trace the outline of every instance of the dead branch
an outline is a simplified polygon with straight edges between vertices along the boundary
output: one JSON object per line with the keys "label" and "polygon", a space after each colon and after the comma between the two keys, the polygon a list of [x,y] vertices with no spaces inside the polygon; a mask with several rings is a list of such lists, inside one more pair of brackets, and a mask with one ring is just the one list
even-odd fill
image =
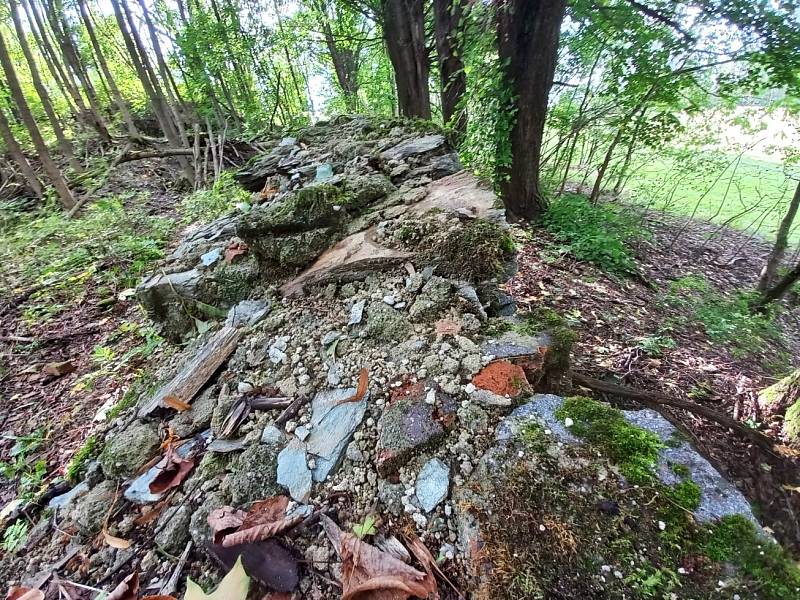
{"label": "dead branch", "polygon": [[119,164],[139,160],[154,158],[162,158],[180,156],[192,156],[195,151],[193,148],[169,148],[156,151],[129,151],[120,156],[116,163]]}
{"label": "dead branch", "polygon": [[664,406],[668,406],[688,411],[706,418],[718,424],[733,430],[763,449],[777,454],[775,442],[765,435],[740,423],[729,416],[699,404],[673,397],[657,392],[637,389],[607,382],[573,371],[572,376],[573,382],[581,386],[600,392],[622,397],[630,398],[645,406],[661,412]]}

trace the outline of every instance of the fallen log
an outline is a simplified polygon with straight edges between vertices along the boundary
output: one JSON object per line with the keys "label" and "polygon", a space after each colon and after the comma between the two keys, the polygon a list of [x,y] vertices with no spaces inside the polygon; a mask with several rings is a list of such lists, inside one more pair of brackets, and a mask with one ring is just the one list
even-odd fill
{"label": "fallen log", "polygon": [[638,389],[607,382],[573,371],[572,376],[573,383],[595,391],[621,397],[630,398],[649,408],[659,411],[666,406],[688,411],[706,418],[718,424],[733,430],[763,449],[775,454],[779,454],[776,448],[777,443],[767,436],[756,430],[746,426],[729,416],[715,410],[693,402],[669,396],[658,392]]}
{"label": "fallen log", "polygon": [[152,158],[163,158],[179,156],[191,156],[195,151],[191,148],[169,148],[155,151],[129,151],[121,154],[115,162],[116,165],[123,163]]}
{"label": "fallen log", "polygon": [[238,328],[226,325],[215,334],[209,340],[190,360],[186,362],[176,376],[159,390],[148,403],[141,407],[138,413],[139,418],[144,418],[157,409],[166,406],[164,402],[167,398],[172,397],[183,403],[190,404],[194,397],[235,349],[244,333],[246,328]]}

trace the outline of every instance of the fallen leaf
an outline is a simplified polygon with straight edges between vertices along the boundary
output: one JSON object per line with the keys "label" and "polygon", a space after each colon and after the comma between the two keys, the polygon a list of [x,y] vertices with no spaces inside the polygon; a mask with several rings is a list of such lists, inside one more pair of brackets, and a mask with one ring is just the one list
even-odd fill
{"label": "fallen leaf", "polygon": [[238,529],[244,522],[246,515],[244,511],[238,510],[228,506],[224,506],[217,509],[212,510],[207,517],[207,521],[212,531],[214,544],[220,544],[227,533],[230,533]]}
{"label": "fallen leaf", "polygon": [[336,403],[336,406],[347,403],[354,402],[358,402],[363,399],[366,394],[368,387],[368,371],[365,367],[360,369],[356,392],[351,396],[341,400]]}
{"label": "fallen leaf", "polygon": [[70,360],[60,362],[51,362],[46,364],[43,369],[43,372],[48,375],[55,377],[60,377],[68,374],[74,372],[77,368]]}
{"label": "fallen leaf", "polygon": [[218,545],[210,545],[210,550],[218,560],[229,568],[240,558],[247,573],[256,580],[269,588],[278,592],[291,592],[296,588],[299,582],[299,570],[297,561],[292,552],[276,539],[273,538],[253,544],[245,544],[229,548]]}
{"label": "fallen leaf", "polygon": [[14,586],[9,589],[6,600],[44,600],[45,595],[41,590]]}
{"label": "fallen leaf", "polygon": [[138,600],[139,587],[140,585],[138,572],[134,572],[126,577],[109,595],[106,600]]}
{"label": "fallen leaf", "polygon": [[136,518],[134,522],[137,526],[144,526],[156,520],[167,506],[170,499],[169,497],[161,501],[150,509],[149,511]]}
{"label": "fallen leaf", "polygon": [[330,518],[323,514],[321,520],[324,528],[342,562],[342,600],[405,600],[410,597],[425,598],[438,597],[436,580],[431,573],[423,573],[375,547],[360,540],[356,536],[342,531]]}
{"label": "fallen leaf", "polygon": [[246,254],[249,249],[245,243],[241,242],[231,242],[231,244],[227,247],[225,251],[224,258],[225,262],[230,265],[237,256]]}
{"label": "fallen leaf", "polygon": [[191,409],[191,405],[183,401],[172,395],[169,395],[163,399],[163,403],[166,407],[171,408],[179,412],[184,412]]}
{"label": "fallen leaf", "polygon": [[251,411],[251,405],[247,398],[242,397],[235,401],[222,423],[220,430],[220,437],[224,439],[230,437],[237,431],[239,427],[249,415]]}
{"label": "fallen leaf", "polygon": [[[229,548],[234,546],[262,541],[278,535],[296,525],[302,520],[303,516],[286,517],[286,511],[289,501],[287,496],[274,496],[274,497],[255,503],[244,517],[237,530],[215,539],[216,544],[221,541],[223,547]],[[230,524],[235,522],[240,515],[236,514],[227,516],[222,514],[216,523],[229,529]]]}
{"label": "fallen leaf", "polygon": [[177,453],[174,447],[170,446],[167,450],[166,454],[158,466],[160,471],[149,485],[150,492],[154,494],[160,494],[177,487],[181,485],[191,472],[195,465],[195,461],[191,459],[181,458]]}
{"label": "fallen leaf", "polygon": [[106,544],[113,548],[124,550],[129,548],[132,544],[130,541],[122,538],[116,537],[108,533],[108,531],[103,527],[102,534],[103,538]]}
{"label": "fallen leaf", "polygon": [[437,338],[448,336],[455,336],[462,332],[462,322],[451,319],[442,319],[436,322],[435,327]]}
{"label": "fallen leaf", "polygon": [[187,588],[184,600],[246,600],[250,585],[250,578],[245,571],[242,565],[241,557],[239,557],[234,566],[223,579],[215,591],[211,594],[207,594],[195,583],[191,579],[187,579]]}

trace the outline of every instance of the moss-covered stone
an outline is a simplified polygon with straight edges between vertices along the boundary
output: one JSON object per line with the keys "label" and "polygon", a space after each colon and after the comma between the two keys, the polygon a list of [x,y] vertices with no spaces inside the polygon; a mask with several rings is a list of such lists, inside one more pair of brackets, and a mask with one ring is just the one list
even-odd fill
{"label": "moss-covered stone", "polygon": [[128,477],[133,475],[152,458],[157,454],[161,443],[157,425],[153,423],[144,423],[135,420],[124,430],[109,436],[106,441],[106,447],[101,455],[100,460],[104,472],[109,478]]}
{"label": "moss-covered stone", "polygon": [[408,335],[411,329],[411,325],[401,312],[381,302],[373,302],[366,308],[366,322],[364,326],[364,334],[368,337],[389,342],[397,342],[405,339]]}
{"label": "moss-covered stone", "polygon": [[254,501],[264,499],[280,493],[281,489],[277,484],[277,455],[274,450],[266,445],[261,444],[248,447],[236,460],[228,477],[228,481],[232,502],[238,507]]}

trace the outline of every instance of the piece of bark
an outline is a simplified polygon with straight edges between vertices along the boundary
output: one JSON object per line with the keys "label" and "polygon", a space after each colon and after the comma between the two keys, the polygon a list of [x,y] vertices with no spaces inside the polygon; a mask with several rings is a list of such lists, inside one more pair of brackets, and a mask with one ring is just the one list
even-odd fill
{"label": "piece of bark", "polygon": [[226,326],[219,331],[183,366],[175,377],[161,388],[138,412],[139,419],[145,417],[164,405],[165,398],[173,397],[184,403],[190,404],[193,398],[235,349],[244,333],[245,329]]}

